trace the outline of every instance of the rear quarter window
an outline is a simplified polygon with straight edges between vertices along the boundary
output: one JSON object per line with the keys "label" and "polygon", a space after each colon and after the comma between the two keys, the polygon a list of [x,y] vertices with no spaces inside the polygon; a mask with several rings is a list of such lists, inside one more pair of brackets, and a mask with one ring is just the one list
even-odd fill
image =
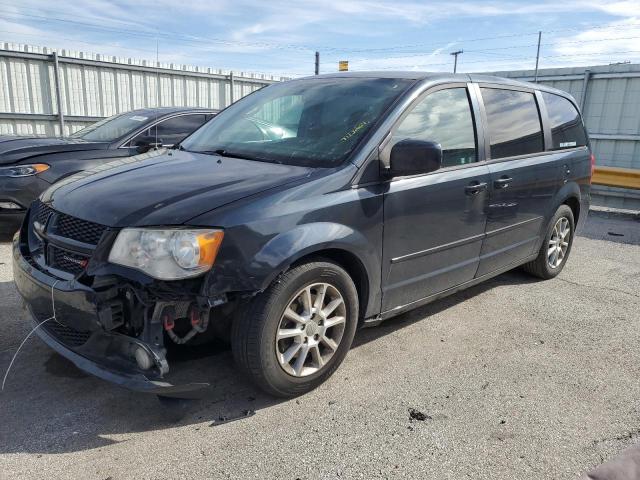
{"label": "rear quarter window", "polygon": [[542,129],[537,104],[533,93],[520,91],[494,88],[481,88],[482,97],[486,112],[490,139],[491,158],[494,159],[542,152],[544,148]]}
{"label": "rear quarter window", "polygon": [[552,149],[561,149],[578,147],[587,145],[587,136],[579,113],[575,106],[566,98],[550,93],[542,92],[542,96],[546,107],[549,119],[552,137]]}

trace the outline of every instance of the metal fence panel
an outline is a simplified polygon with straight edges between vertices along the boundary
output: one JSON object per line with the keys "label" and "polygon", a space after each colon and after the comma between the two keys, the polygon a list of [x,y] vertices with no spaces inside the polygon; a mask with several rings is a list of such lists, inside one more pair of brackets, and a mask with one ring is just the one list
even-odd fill
{"label": "metal fence panel", "polygon": [[[61,105],[64,118],[64,134],[68,135],[100,118],[139,108],[163,106],[189,106],[222,109],[234,101],[264,86],[285,78],[242,72],[238,73],[184,65],[165,64],[136,59],[109,57],[83,52],[60,50],[58,56]],[[56,83],[52,49],[5,43],[0,44],[0,134],[31,135],[35,134],[60,135],[59,111],[56,100]]]}
{"label": "metal fence panel", "polygon": [[[590,135],[593,149],[598,165],[616,167],[640,169],[640,64],[616,64],[611,65],[584,67],[544,69],[539,70],[538,77],[540,83],[568,92],[581,104],[585,124]],[[621,208],[640,210],[640,193],[634,190],[622,189],[600,186],[594,186],[592,190],[592,203],[600,205]],[[534,70],[522,71],[491,72],[495,75],[528,81],[534,81]]]}

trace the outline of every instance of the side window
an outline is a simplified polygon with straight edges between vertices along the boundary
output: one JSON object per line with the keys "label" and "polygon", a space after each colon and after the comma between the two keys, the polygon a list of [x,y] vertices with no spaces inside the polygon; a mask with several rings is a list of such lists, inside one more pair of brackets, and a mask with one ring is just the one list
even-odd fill
{"label": "side window", "polygon": [[579,114],[576,108],[569,100],[558,95],[542,92],[542,96],[546,107],[549,118],[552,136],[552,148],[556,149],[571,148],[581,146],[585,146],[587,142],[587,137]]}
{"label": "side window", "polygon": [[544,148],[543,136],[539,113],[534,94],[520,91],[489,88],[480,88],[487,116],[491,153],[492,159],[542,152]]}
{"label": "side window", "polygon": [[162,139],[164,145],[173,145],[178,143],[206,122],[206,118],[204,114],[191,114],[189,115],[181,115],[173,117],[161,122],[155,127],[151,127],[151,135],[155,135],[157,129],[157,136]]}
{"label": "side window", "polygon": [[451,88],[431,93],[416,105],[402,121],[392,136],[391,146],[404,139],[410,139],[430,141],[438,143],[442,146],[443,154],[443,166],[451,166],[467,164],[477,160],[475,132],[469,99],[465,88]]}

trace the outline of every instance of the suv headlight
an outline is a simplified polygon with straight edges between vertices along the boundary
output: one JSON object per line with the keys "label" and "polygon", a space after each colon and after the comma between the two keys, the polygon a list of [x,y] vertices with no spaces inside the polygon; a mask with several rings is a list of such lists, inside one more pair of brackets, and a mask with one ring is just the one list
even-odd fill
{"label": "suv headlight", "polygon": [[164,280],[173,280],[197,276],[211,269],[213,265],[224,235],[223,230],[207,229],[190,229],[124,228],[118,235],[111,249],[109,256],[110,262],[139,270],[157,279]]}
{"label": "suv headlight", "polygon": [[31,164],[27,165],[16,165],[8,167],[0,167],[0,177],[10,177],[14,178],[21,177],[32,176],[48,170],[50,166],[46,164]]}

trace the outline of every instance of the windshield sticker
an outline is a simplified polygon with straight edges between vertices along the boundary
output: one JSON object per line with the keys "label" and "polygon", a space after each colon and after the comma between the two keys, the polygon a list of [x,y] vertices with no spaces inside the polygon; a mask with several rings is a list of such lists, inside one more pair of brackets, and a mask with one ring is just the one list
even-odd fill
{"label": "windshield sticker", "polygon": [[139,122],[143,122],[149,119],[147,118],[149,117],[139,116],[132,116],[134,117],[130,117],[130,121],[131,120]]}
{"label": "windshield sticker", "polygon": [[367,121],[363,121],[360,123],[341,138],[341,141],[344,142],[348,140],[358,133],[361,130],[367,126],[369,122]]}
{"label": "windshield sticker", "polygon": [[573,147],[574,147],[578,144],[574,141],[570,142],[561,142],[560,144],[560,148]]}

